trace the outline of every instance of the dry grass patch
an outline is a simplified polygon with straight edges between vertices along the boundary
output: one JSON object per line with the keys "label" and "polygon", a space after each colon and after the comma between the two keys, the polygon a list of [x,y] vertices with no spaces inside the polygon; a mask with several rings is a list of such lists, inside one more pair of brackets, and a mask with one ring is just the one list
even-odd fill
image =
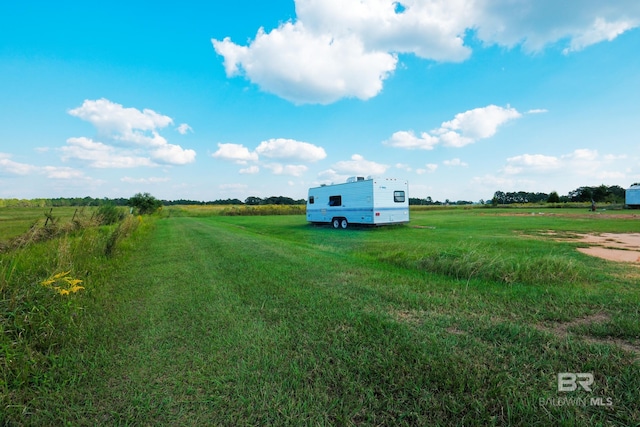
{"label": "dry grass patch", "polygon": [[591,336],[583,335],[571,332],[571,329],[609,322],[611,319],[609,315],[605,313],[596,313],[592,315],[572,320],[568,322],[556,323],[550,326],[535,325],[536,329],[553,334],[561,339],[565,339],[569,337],[577,337],[591,344],[610,345],[614,345],[628,352],[633,354],[636,361],[640,361],[640,344],[632,343],[621,339],[611,338],[598,338]]}

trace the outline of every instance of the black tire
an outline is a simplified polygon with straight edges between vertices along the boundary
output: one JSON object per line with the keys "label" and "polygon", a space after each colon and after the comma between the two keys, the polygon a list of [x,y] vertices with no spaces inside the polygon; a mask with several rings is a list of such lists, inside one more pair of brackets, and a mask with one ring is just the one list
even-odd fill
{"label": "black tire", "polygon": [[334,218],[332,221],[333,227],[334,229],[338,229],[340,226],[340,219],[338,218]]}
{"label": "black tire", "polygon": [[344,218],[342,219],[341,219],[340,223],[340,227],[343,229],[347,229],[348,225],[348,223],[346,219]]}

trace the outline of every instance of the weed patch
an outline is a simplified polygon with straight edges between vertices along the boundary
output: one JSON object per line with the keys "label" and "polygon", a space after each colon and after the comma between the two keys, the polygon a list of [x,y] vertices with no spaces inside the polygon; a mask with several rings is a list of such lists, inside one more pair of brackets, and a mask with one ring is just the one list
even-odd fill
{"label": "weed patch", "polygon": [[13,239],[9,248],[0,254],[0,372],[0,425],[19,418],[14,417],[26,409],[35,392],[42,388],[56,387],[56,373],[61,349],[73,344],[83,332],[80,328],[84,314],[85,292],[100,285],[105,275],[112,267],[105,257],[106,246],[111,242],[112,253],[122,238],[132,234],[138,222],[136,218],[127,218],[114,227],[118,231],[118,239],[111,239],[112,234],[107,226],[100,226],[96,219],[74,216],[71,222],[64,224],[53,219],[41,226],[34,226],[26,233]]}
{"label": "weed patch", "polygon": [[588,273],[571,258],[560,255],[549,254],[529,259],[526,254],[498,253],[478,244],[468,244],[446,249],[442,251],[434,251],[420,256],[415,262],[415,267],[428,272],[446,275],[459,280],[469,281],[473,279],[480,279],[500,283],[509,284],[554,285],[572,283],[589,280]]}

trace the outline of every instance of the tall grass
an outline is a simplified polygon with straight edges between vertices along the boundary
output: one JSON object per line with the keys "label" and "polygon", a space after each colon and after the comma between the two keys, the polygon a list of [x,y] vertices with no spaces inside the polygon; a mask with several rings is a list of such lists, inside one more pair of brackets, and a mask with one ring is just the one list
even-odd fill
{"label": "tall grass", "polygon": [[531,259],[520,253],[509,253],[489,251],[486,247],[479,244],[464,244],[441,251],[433,251],[421,255],[416,262],[417,268],[432,272],[447,275],[459,280],[483,279],[499,283],[510,284],[519,283],[523,284],[550,285],[575,282],[588,279],[588,272],[582,268],[571,258],[557,254],[547,254]]}
{"label": "tall grass", "polygon": [[256,206],[244,206],[240,207],[236,206],[224,209],[220,213],[220,215],[231,216],[255,216],[278,215],[302,215],[306,214],[306,205],[258,205]]}
{"label": "tall grass", "polygon": [[[12,411],[19,411],[32,390],[51,385],[54,380],[52,369],[56,363],[57,352],[60,347],[72,343],[77,335],[77,327],[82,315],[84,294],[99,285],[111,267],[107,257],[115,254],[124,237],[132,235],[140,222],[139,218],[128,216],[115,226],[99,226],[99,219],[79,216],[67,223],[49,223],[45,226],[33,227],[26,233],[14,239],[0,256],[0,407],[2,412],[8,408]],[[66,286],[58,286],[57,281],[63,282]],[[0,415],[0,425],[4,421]]]}
{"label": "tall grass", "polygon": [[246,205],[238,206],[234,205],[230,206],[226,205],[189,205],[187,206],[173,206],[162,208],[161,216],[166,218],[171,217],[198,217],[221,216],[260,216],[283,215],[302,215],[306,214],[306,205]]}

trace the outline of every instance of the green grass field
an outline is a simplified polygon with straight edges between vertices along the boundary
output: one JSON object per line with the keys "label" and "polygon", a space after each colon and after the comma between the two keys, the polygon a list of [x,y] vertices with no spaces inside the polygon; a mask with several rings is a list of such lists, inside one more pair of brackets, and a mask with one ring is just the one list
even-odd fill
{"label": "green grass field", "polygon": [[[631,211],[611,214],[571,210],[511,209],[414,210],[410,225],[342,230],[307,225],[304,216],[206,216],[201,209],[189,217],[189,209],[152,222],[114,256],[104,260],[99,277],[93,278],[89,268],[76,273],[87,278],[86,289],[58,303],[74,303],[72,333],[52,348],[46,372],[34,380],[4,382],[3,421],[8,424],[293,425],[636,425],[640,420],[640,271],[637,266],[594,259],[575,250],[579,243],[553,241],[544,232],[638,232],[640,221]],[[592,373],[592,390],[558,391],[557,373]]]}
{"label": "green grass field", "polygon": [[31,226],[44,224],[46,220],[46,214],[51,214],[55,220],[62,221],[70,221],[74,216],[74,214],[89,215],[97,208],[79,207],[57,207],[53,208],[47,207],[34,208],[14,207],[0,207],[0,241],[7,240],[25,233]]}

